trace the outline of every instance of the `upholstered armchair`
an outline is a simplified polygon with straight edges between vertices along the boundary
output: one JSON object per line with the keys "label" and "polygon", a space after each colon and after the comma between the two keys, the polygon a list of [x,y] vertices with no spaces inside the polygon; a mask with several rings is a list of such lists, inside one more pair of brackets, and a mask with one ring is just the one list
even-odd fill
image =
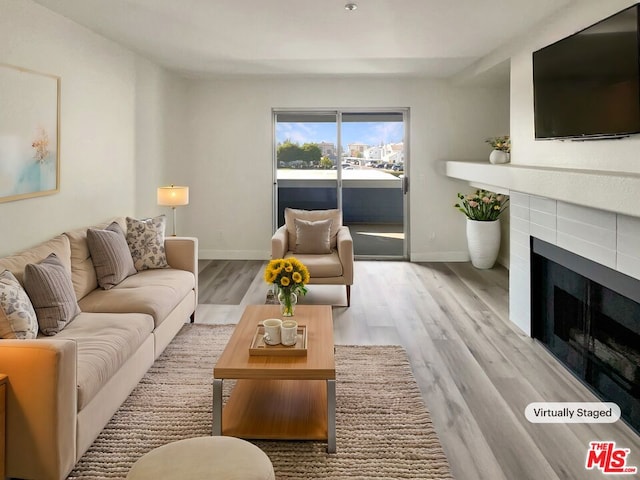
{"label": "upholstered armchair", "polygon": [[354,261],[353,242],[349,228],[342,224],[342,214],[340,210],[301,210],[286,208],[285,213],[285,225],[281,226],[273,235],[271,243],[271,258],[285,258],[294,256],[306,265],[310,274],[310,284],[322,284],[345,285],[346,289],[347,306],[350,306],[350,295],[353,282]]}

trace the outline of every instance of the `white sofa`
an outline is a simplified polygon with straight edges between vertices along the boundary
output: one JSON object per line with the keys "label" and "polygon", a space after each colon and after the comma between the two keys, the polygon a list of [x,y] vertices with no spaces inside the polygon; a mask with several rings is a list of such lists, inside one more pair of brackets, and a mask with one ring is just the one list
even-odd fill
{"label": "white sofa", "polygon": [[[167,237],[165,241],[166,258],[170,268],[144,270],[126,278],[112,289],[99,289],[84,228],[62,234],[28,250],[0,259],[0,271],[10,270],[21,283],[25,264],[39,262],[53,252],[70,271],[76,297],[82,312],[56,335],[27,340],[17,339],[0,339],[0,372],[8,375],[6,418],[6,476],[27,479],[64,479],[153,363],[184,324],[193,318],[197,302],[197,238]],[[126,230],[125,218],[117,218],[117,223]],[[95,228],[105,228],[108,222]]]}

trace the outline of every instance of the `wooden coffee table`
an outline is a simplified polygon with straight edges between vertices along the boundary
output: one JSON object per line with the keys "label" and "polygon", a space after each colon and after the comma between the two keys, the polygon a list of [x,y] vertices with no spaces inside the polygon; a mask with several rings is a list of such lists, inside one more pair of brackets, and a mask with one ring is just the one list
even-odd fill
{"label": "wooden coffee table", "polygon": [[[275,356],[249,355],[249,348],[259,323],[266,318],[280,318],[280,305],[249,305],[246,309],[233,334],[214,368],[213,375],[213,435],[224,435],[252,439],[326,440],[328,453],[336,453],[335,415],[336,403],[335,368],[332,312],[331,306],[303,305],[296,306],[294,320],[307,327],[307,356]],[[222,385],[224,379],[238,379],[224,408],[222,404]]]}

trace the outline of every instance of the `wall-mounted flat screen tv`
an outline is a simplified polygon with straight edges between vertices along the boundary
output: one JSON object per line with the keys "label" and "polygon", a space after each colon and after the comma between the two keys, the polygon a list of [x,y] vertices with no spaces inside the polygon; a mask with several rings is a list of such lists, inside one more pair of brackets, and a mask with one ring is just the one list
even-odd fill
{"label": "wall-mounted flat screen tv", "polygon": [[581,31],[533,53],[535,139],[575,138],[580,139],[617,137],[640,133],[640,100],[639,3]]}

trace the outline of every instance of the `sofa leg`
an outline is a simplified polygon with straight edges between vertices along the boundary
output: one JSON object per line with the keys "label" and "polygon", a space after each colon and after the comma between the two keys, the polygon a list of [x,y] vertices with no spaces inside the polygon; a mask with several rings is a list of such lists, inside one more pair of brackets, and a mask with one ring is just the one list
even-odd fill
{"label": "sofa leg", "polygon": [[195,319],[195,311],[191,314],[190,319],[190,323],[194,323]]}
{"label": "sofa leg", "polygon": [[347,303],[347,307],[350,307],[350,303],[351,289],[351,285],[346,285],[346,289]]}

